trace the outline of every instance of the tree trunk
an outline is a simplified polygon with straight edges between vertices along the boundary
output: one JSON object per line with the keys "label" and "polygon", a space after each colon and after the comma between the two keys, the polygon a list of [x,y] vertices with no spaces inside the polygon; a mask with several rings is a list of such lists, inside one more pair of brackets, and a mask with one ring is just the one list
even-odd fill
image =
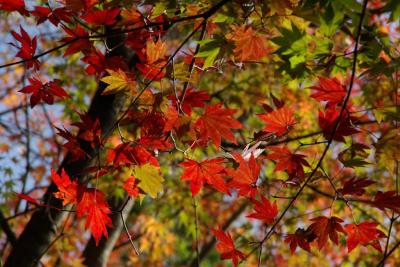
{"label": "tree trunk", "polygon": [[[55,209],[41,208],[33,214],[30,220],[19,237],[15,245],[11,251],[5,263],[4,267],[23,267],[27,266],[31,267],[37,265],[41,257],[45,254],[49,247],[57,232],[57,227],[65,216],[66,212],[59,211]],[[105,83],[100,83],[89,109],[88,114],[92,119],[99,119],[103,136],[108,133],[113,125],[116,121],[123,105],[124,100],[122,95],[101,95],[105,87]],[[93,160],[87,159],[73,162],[69,162],[69,155],[67,154],[59,169],[64,168],[70,177],[76,178],[80,181],[84,180],[83,170],[91,166]],[[117,46],[123,41],[122,36],[114,36],[107,39],[108,47],[119,47],[111,51],[110,56],[121,56],[125,58],[129,57],[123,45]],[[49,206],[62,207],[61,201],[53,197],[53,193],[57,191],[56,185],[52,182],[46,192],[43,198],[44,202]],[[82,146],[93,159],[97,152],[97,148],[93,148],[82,142]],[[105,33],[112,33],[109,29]]]}

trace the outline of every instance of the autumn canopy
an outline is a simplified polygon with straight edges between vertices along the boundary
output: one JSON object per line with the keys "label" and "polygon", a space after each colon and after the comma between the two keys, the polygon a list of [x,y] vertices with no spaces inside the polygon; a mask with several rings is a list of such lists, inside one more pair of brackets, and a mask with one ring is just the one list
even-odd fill
{"label": "autumn canopy", "polygon": [[399,124],[400,78],[400,2],[396,0],[274,0],[167,1],[59,0],[48,1],[0,0],[0,183],[0,239],[1,267],[44,266],[400,266]]}

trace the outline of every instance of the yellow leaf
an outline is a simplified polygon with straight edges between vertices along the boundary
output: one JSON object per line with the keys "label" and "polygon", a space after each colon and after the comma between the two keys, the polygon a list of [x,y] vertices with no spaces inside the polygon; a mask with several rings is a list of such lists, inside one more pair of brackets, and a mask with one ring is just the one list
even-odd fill
{"label": "yellow leaf", "polygon": [[165,62],[164,61],[165,55],[167,51],[167,48],[165,43],[164,43],[159,39],[158,38],[157,42],[152,42],[154,41],[150,39],[149,41],[148,39],[146,46],[146,50],[147,64],[151,65],[153,64],[160,63],[159,61]]}
{"label": "yellow leaf", "polygon": [[139,166],[135,166],[134,170],[133,170],[135,178],[139,179],[140,181],[138,185],[139,188],[141,189],[151,197],[156,198],[158,193],[162,192],[163,190],[162,181],[163,183],[164,179],[160,174],[158,168],[154,166],[147,163],[147,164]]}
{"label": "yellow leaf", "polygon": [[126,91],[130,92],[133,94],[137,93],[136,92],[136,82],[128,77],[126,73],[123,70],[119,69],[116,71],[108,69],[107,70],[110,76],[106,76],[101,79],[101,81],[107,84],[109,84],[108,85],[102,93],[103,95],[115,93],[121,91]]}

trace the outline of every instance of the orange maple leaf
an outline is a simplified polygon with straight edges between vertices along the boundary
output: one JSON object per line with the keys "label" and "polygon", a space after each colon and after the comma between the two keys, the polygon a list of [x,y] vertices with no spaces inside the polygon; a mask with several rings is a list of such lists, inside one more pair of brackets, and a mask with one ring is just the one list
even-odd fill
{"label": "orange maple leaf", "polygon": [[230,129],[238,129],[242,128],[241,123],[231,117],[237,111],[233,109],[221,109],[222,104],[215,105],[211,105],[207,106],[204,114],[196,121],[195,126],[198,130],[200,134],[201,139],[206,140],[211,139],[218,149],[219,145],[220,147],[222,137],[231,142],[236,144],[236,140]]}
{"label": "orange maple leaf", "polygon": [[273,133],[279,137],[280,136],[287,134],[289,130],[291,130],[292,126],[297,123],[296,119],[294,117],[294,113],[293,109],[289,108],[285,105],[281,107],[266,114],[262,114],[258,115],[267,125],[263,128],[263,131],[271,133]]}
{"label": "orange maple leaf", "polygon": [[235,45],[234,52],[236,58],[241,61],[245,61],[258,60],[262,58],[268,54],[270,50],[267,46],[267,41],[266,37],[260,35],[255,32],[251,26],[233,26],[232,28],[233,32],[225,36],[230,40],[234,41]]}
{"label": "orange maple leaf", "polygon": [[52,179],[53,181],[56,185],[59,191],[59,192],[54,193],[54,196],[59,199],[63,200],[63,206],[70,204],[75,204],[77,201],[77,197],[79,184],[75,181],[71,181],[68,175],[65,171],[66,170],[62,169],[61,174],[61,176],[57,174],[57,173],[53,168],[51,171],[52,175]]}
{"label": "orange maple leaf", "polygon": [[231,169],[228,169],[228,175],[233,178],[229,185],[229,186],[238,190],[238,196],[245,196],[254,197],[258,190],[256,183],[260,172],[260,167],[257,163],[252,153],[248,162],[244,160],[244,159],[241,155],[237,153],[233,155],[237,163],[239,163],[239,167],[235,170]]}
{"label": "orange maple leaf", "polygon": [[200,162],[188,159],[184,162],[180,164],[185,169],[180,179],[184,181],[186,180],[190,181],[190,187],[193,197],[198,193],[205,183],[210,185],[217,190],[224,193],[228,193],[228,188],[224,179],[223,178],[223,173],[226,168],[220,164],[225,160],[222,158],[217,158],[213,159],[207,160]]}

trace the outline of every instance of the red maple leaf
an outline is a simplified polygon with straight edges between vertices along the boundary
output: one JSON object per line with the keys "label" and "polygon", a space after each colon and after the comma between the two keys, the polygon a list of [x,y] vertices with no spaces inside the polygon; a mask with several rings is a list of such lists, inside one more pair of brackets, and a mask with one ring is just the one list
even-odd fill
{"label": "red maple leaf", "polygon": [[124,183],[123,187],[130,197],[137,197],[139,194],[138,180],[136,180],[134,176],[130,176]]}
{"label": "red maple leaf", "polygon": [[63,144],[63,147],[67,149],[69,153],[69,161],[74,161],[85,158],[87,154],[80,146],[79,140],[78,140],[76,136],[72,135],[69,131],[61,129],[57,127],[54,127],[58,130],[57,135],[61,136],[67,140],[67,143]]}
{"label": "red maple leaf", "polygon": [[353,249],[359,245],[365,246],[370,245],[372,246],[380,252],[382,252],[381,245],[380,247],[379,239],[386,236],[382,231],[376,228],[377,224],[373,222],[363,222],[360,224],[349,224],[345,226],[345,230],[348,236],[347,241],[348,252],[350,253]]}
{"label": "red maple leaf", "polygon": [[117,9],[109,9],[92,11],[92,12],[86,14],[86,15],[82,16],[82,19],[86,21],[88,23],[97,26],[108,25],[106,26],[112,25],[116,22],[116,18],[120,12],[120,9],[116,8]]}
{"label": "red maple leaf", "polygon": [[77,217],[79,218],[87,215],[85,228],[90,229],[97,246],[102,234],[107,238],[108,234],[106,226],[111,226],[112,222],[108,215],[111,214],[111,210],[110,210],[104,195],[101,191],[93,188],[88,188],[76,181],[71,181],[69,177],[63,169],[60,177],[54,170],[52,170],[52,178],[59,191],[54,194],[56,198],[63,200],[63,205],[72,204],[77,204]]}
{"label": "red maple leaf", "polygon": [[10,12],[17,11],[22,15],[25,16],[29,16],[29,12],[26,9],[24,0],[0,0],[0,10],[6,11]]}
{"label": "red maple leaf", "polygon": [[82,113],[78,113],[79,116],[81,120],[80,122],[76,122],[71,125],[75,126],[79,128],[79,133],[77,137],[80,139],[90,143],[93,148],[97,145],[101,143],[101,128],[99,118],[93,119],[88,114]]}
{"label": "red maple leaf", "polygon": [[286,236],[284,241],[289,244],[292,255],[293,254],[298,246],[307,251],[310,252],[310,242],[312,242],[316,237],[314,233],[310,230],[305,230],[301,228],[298,228],[294,234],[289,234]]}
{"label": "red maple leaf", "polygon": [[263,132],[273,133],[277,136],[281,136],[287,134],[291,130],[292,126],[296,124],[297,121],[294,117],[294,113],[293,109],[289,108],[285,105],[281,107],[266,114],[261,114],[257,115],[267,124],[262,130]]}
{"label": "red maple leaf", "polygon": [[231,236],[228,232],[226,233],[225,233],[220,226],[219,229],[211,229],[212,232],[218,241],[216,248],[217,251],[220,255],[220,259],[223,260],[227,259],[231,259],[235,267],[238,265],[239,259],[244,259],[245,255],[240,251],[235,248],[234,242]]}
{"label": "red maple leaf", "polygon": [[268,154],[267,158],[276,161],[275,171],[279,171],[286,170],[288,174],[290,179],[297,179],[301,181],[304,176],[304,171],[303,166],[310,167],[309,163],[305,159],[305,155],[293,153],[285,146],[283,147],[270,147],[270,150],[272,150],[272,154]]}
{"label": "red maple leaf", "polygon": [[392,209],[394,211],[398,213],[400,213],[400,196],[394,191],[390,191],[384,192],[378,191],[373,201],[373,205],[382,210],[388,209]]}
{"label": "red maple leaf", "polygon": [[144,136],[140,138],[137,143],[145,148],[149,150],[155,150],[164,151],[169,150],[174,147],[174,143],[173,145],[170,141],[170,139],[161,139],[156,136]]}
{"label": "red maple leaf", "polygon": [[85,68],[86,74],[101,76],[107,69],[112,70],[127,70],[128,68],[126,64],[122,58],[117,56],[107,57],[98,49],[93,49],[88,51],[86,50],[83,51],[85,55],[81,60],[89,65]]}
{"label": "red maple leaf", "polygon": [[96,242],[96,246],[97,246],[103,234],[108,239],[108,233],[106,227],[112,226],[112,222],[109,216],[111,213],[110,209],[103,193],[97,189],[91,188],[85,188],[79,191],[78,192],[77,214],[78,218],[87,215],[86,221],[85,228],[90,230]]}
{"label": "red maple leaf", "polygon": [[68,97],[68,95],[65,91],[60,85],[61,81],[57,79],[49,82],[43,83],[39,80],[33,77],[29,78],[30,85],[29,85],[18,91],[27,94],[32,94],[30,98],[30,103],[31,109],[41,101],[45,101],[44,102],[50,105],[54,103],[54,96],[62,98]]}
{"label": "red maple leaf", "polygon": [[88,32],[81,26],[78,23],[75,29],[71,29],[66,27],[62,27],[63,29],[69,36],[62,39],[61,38],[61,42],[68,43],[70,43],[63,56],[66,57],[81,51],[87,53],[93,49],[93,43],[89,40],[88,36],[89,36]]}
{"label": "red maple leaf", "polygon": [[21,58],[24,60],[26,60],[25,64],[28,69],[33,68],[36,70],[40,68],[40,63],[38,59],[33,59],[34,57],[37,46],[37,40],[35,35],[32,39],[31,39],[27,32],[20,25],[20,34],[14,31],[11,31],[11,33],[15,39],[19,42],[21,46],[18,46],[14,44],[10,44],[19,49],[19,51],[16,55],[16,56]]}
{"label": "red maple leaf", "polygon": [[217,158],[213,159],[207,160],[200,162],[188,159],[180,164],[184,169],[184,171],[181,177],[182,181],[190,180],[190,187],[193,197],[198,193],[205,183],[209,184],[211,186],[217,190],[223,193],[228,193],[228,186],[223,178],[225,167],[220,164],[225,160],[222,158]]}
{"label": "red maple leaf", "polygon": [[320,101],[326,101],[331,104],[336,105],[342,103],[346,94],[346,90],[344,86],[335,78],[329,78],[319,77],[319,84],[315,86],[310,87],[317,92],[311,93],[311,97]]}
{"label": "red maple leaf", "polygon": [[311,219],[314,223],[311,224],[308,229],[310,230],[316,235],[319,249],[323,248],[327,242],[328,238],[328,234],[329,235],[329,239],[336,244],[338,244],[338,232],[346,233],[340,223],[344,222],[343,221],[342,219],[335,217],[334,216],[329,218],[324,216],[321,216]]}
{"label": "red maple leaf", "polygon": [[[334,106],[328,105],[327,109],[323,112],[319,111],[319,126],[321,127],[324,137],[328,140],[330,140],[336,123],[339,118],[340,112],[340,108],[335,108]],[[355,117],[349,115],[348,111],[344,111],[342,115],[341,120],[338,126],[332,139],[341,142],[345,142],[344,136],[348,136],[360,132],[354,128],[353,122],[357,120]]]}
{"label": "red maple leaf", "polygon": [[149,163],[155,166],[159,166],[157,159],[147,150],[143,146],[133,145],[129,143],[123,143],[108,151],[107,161],[113,164],[114,167],[118,167],[122,165],[141,165]]}
{"label": "red maple leaf", "polygon": [[245,217],[252,218],[263,221],[266,224],[272,224],[278,214],[278,210],[276,202],[275,201],[272,205],[271,203],[268,199],[261,195],[261,201],[258,201],[254,199],[251,200],[254,205],[254,212]]}
{"label": "red maple leaf", "polygon": [[65,8],[57,8],[53,10],[47,7],[37,6],[35,6],[35,9],[30,13],[37,18],[37,24],[40,24],[48,20],[55,26],[57,27],[60,22],[63,21],[68,23],[72,23],[71,17],[73,16],[72,12],[68,10]]}
{"label": "red maple leaf", "polygon": [[[186,92],[185,93],[183,100],[182,97],[182,93],[177,97],[182,100],[181,107],[183,111],[184,112],[189,115],[191,115],[192,108],[197,107],[203,108],[206,104],[203,102],[209,101],[210,97],[206,91],[196,91],[195,92],[193,88],[188,88]],[[172,95],[167,98],[172,101],[173,105],[178,106],[177,100],[175,95]]]}
{"label": "red maple leaf", "polygon": [[238,196],[248,196],[253,198],[258,191],[256,183],[260,172],[260,167],[257,163],[252,153],[248,162],[244,160],[244,159],[241,155],[237,153],[233,155],[237,163],[239,163],[239,167],[236,169],[228,169],[228,175],[234,179],[229,183],[229,187],[233,188],[238,190]]}
{"label": "red maple leaf", "polygon": [[375,182],[370,180],[366,178],[358,179],[354,177],[353,178],[346,180],[343,185],[343,188],[338,189],[337,191],[343,195],[355,195],[360,196],[364,194],[365,193],[365,189],[364,188],[375,183]]}
{"label": "red maple leaf", "polygon": [[54,196],[59,199],[63,200],[63,206],[70,204],[75,204],[77,203],[78,191],[81,190],[82,185],[78,184],[78,182],[76,181],[71,181],[70,178],[63,168],[60,175],[58,175],[56,171],[52,169],[51,171],[52,175],[52,179],[53,181],[56,185],[59,191],[59,192],[54,193]]}
{"label": "red maple leaf", "polygon": [[210,138],[217,148],[219,148],[221,143],[221,139],[223,138],[235,144],[236,144],[236,140],[234,136],[231,131],[231,129],[238,129],[242,128],[241,123],[234,119],[232,115],[237,111],[233,109],[222,109],[222,104],[218,104],[216,105],[211,105],[207,106],[204,114],[196,121],[195,126],[198,130],[200,135],[200,138],[206,141]]}

